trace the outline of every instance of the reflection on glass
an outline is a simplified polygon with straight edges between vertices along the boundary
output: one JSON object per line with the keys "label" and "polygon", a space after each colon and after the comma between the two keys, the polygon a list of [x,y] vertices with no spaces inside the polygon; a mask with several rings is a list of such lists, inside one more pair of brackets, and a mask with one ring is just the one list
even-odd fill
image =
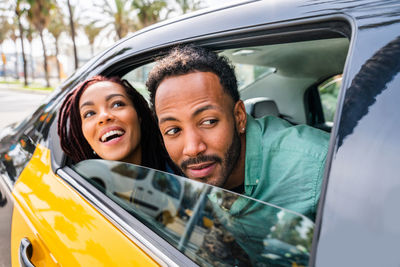
{"label": "reflection on glass", "polygon": [[74,169],[105,193],[108,197],[130,213],[163,238],[201,266],[307,266],[312,238],[314,225],[312,221],[303,216],[287,210],[215,187],[200,183],[181,177],[126,163],[101,160],[87,160],[77,164]]}

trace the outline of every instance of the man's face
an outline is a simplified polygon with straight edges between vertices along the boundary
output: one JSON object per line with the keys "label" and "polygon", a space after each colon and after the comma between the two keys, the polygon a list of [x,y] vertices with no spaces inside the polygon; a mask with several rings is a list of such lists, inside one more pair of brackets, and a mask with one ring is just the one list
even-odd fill
{"label": "man's face", "polygon": [[218,76],[210,72],[195,72],[188,74],[166,78],[160,84],[155,95],[155,108],[164,142],[169,155],[176,165],[180,167],[184,174],[189,178],[217,186],[226,186],[233,169],[236,165],[241,152],[241,140],[239,136],[239,130],[245,128],[245,112],[242,102],[234,103],[232,99],[222,88]]}

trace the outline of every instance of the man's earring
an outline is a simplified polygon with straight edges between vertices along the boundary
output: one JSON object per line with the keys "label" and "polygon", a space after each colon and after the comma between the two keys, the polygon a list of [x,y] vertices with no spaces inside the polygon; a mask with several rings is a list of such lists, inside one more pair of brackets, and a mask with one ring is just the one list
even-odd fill
{"label": "man's earring", "polygon": [[93,155],[96,155],[96,153],[93,149]]}
{"label": "man's earring", "polygon": [[246,129],[244,126],[242,129],[242,133],[244,133]]}

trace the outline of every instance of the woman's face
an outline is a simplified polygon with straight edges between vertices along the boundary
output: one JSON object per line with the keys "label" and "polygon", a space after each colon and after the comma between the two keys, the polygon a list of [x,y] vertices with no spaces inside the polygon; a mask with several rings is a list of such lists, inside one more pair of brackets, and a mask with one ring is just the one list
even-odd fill
{"label": "woman's face", "polygon": [[119,84],[107,81],[102,81],[89,86],[83,93],[80,99],[79,104],[80,114],[82,122],[82,129],[84,137],[95,152],[102,158],[108,160],[117,160],[137,164],[141,164],[141,149],[140,142],[141,138],[140,121],[132,102],[129,98],[124,88]]}

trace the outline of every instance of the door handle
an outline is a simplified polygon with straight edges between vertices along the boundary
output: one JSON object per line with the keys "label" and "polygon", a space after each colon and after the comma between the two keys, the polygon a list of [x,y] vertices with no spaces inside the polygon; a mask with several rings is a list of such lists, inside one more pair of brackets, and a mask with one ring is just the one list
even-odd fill
{"label": "door handle", "polygon": [[22,267],[34,267],[34,266],[30,260],[31,259],[33,250],[32,245],[28,238],[23,238],[21,241],[19,249],[19,257],[20,263]]}

